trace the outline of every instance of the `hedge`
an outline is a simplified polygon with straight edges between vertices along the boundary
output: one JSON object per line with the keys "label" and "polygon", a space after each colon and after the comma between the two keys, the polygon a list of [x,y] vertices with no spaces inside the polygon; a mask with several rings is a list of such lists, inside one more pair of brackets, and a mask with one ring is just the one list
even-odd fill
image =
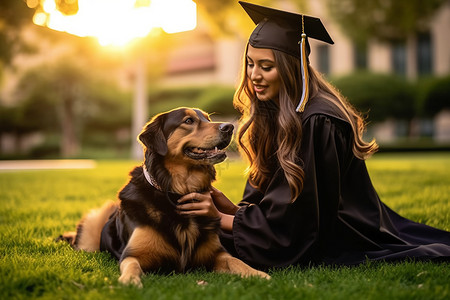
{"label": "hedge", "polygon": [[350,75],[330,80],[346,98],[358,109],[363,113],[368,114],[369,121],[381,121],[391,117],[395,118],[408,120],[414,117],[416,110],[414,86],[405,79],[396,75],[371,73],[367,72],[357,72]]}
{"label": "hedge", "polygon": [[426,116],[431,117],[435,115],[441,111],[445,109],[450,109],[450,75],[445,77],[437,78],[433,78],[426,80],[422,80],[425,82],[418,82],[419,89],[423,89],[417,94],[423,96],[418,98],[418,106],[420,110],[420,114]]}
{"label": "hedge", "polygon": [[207,112],[222,115],[238,115],[232,104],[234,92],[234,88],[228,86],[212,85],[214,86],[200,87],[165,88],[150,88],[149,95],[149,114],[152,115],[176,108],[181,106],[196,107],[204,110]]}

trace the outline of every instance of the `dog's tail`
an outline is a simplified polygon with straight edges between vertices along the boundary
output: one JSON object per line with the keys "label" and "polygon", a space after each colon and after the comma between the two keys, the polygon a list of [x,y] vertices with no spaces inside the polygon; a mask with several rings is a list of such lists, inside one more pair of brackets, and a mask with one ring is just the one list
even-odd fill
{"label": "dog's tail", "polygon": [[110,217],[118,207],[118,202],[109,201],[100,208],[91,210],[83,217],[77,226],[77,231],[67,232],[56,239],[57,241],[62,240],[68,242],[74,249],[81,250],[92,252],[100,250],[100,241],[102,229]]}

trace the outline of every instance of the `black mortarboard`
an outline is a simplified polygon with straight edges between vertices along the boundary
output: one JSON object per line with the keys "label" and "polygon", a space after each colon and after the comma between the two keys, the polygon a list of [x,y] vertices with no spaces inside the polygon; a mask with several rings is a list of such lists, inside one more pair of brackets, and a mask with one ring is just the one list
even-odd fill
{"label": "black mortarboard", "polygon": [[249,44],[256,48],[265,48],[278,50],[296,57],[301,60],[303,89],[302,97],[296,110],[302,112],[304,109],[309,94],[308,87],[309,78],[307,68],[308,62],[308,58],[310,51],[307,39],[309,37],[331,44],[335,44],[319,18],[288,12],[240,1],[238,1],[257,26],[252,33],[249,39]]}
{"label": "black mortarboard", "polygon": [[266,48],[278,50],[300,58],[300,49],[298,45],[301,39],[302,33],[305,33],[307,37],[316,39],[331,44],[335,44],[319,18],[293,13],[253,4],[241,1],[238,1],[257,26],[250,37],[249,42],[254,48]]}

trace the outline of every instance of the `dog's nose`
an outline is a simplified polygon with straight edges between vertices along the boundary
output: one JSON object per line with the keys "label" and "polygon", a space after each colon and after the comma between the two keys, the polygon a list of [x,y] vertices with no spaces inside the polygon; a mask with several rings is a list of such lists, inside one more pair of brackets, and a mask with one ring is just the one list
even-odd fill
{"label": "dog's nose", "polygon": [[220,123],[219,129],[221,132],[228,133],[232,133],[234,129],[234,126],[230,123],[222,123],[221,125]]}

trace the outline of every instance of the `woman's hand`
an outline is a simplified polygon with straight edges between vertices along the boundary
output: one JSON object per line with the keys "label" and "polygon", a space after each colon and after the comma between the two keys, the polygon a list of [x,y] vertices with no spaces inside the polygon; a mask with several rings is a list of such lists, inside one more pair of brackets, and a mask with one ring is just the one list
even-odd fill
{"label": "woman's hand", "polygon": [[226,197],[222,192],[217,189],[213,187],[212,186],[211,192],[211,196],[213,200],[215,205],[219,211],[226,214],[233,215],[235,214],[239,207],[237,206]]}
{"label": "woman's hand", "polygon": [[221,228],[227,231],[232,231],[234,218],[234,215],[239,208],[231,202],[223,193],[213,187],[210,192],[200,193],[192,193],[185,195],[178,200],[177,206],[179,213],[183,215],[216,217],[220,218]]}
{"label": "woman's hand", "polygon": [[214,204],[213,200],[209,191],[204,193],[192,193],[185,195],[178,200],[178,204],[177,206],[179,213],[183,215],[201,216],[218,217],[222,217],[219,211]]}

